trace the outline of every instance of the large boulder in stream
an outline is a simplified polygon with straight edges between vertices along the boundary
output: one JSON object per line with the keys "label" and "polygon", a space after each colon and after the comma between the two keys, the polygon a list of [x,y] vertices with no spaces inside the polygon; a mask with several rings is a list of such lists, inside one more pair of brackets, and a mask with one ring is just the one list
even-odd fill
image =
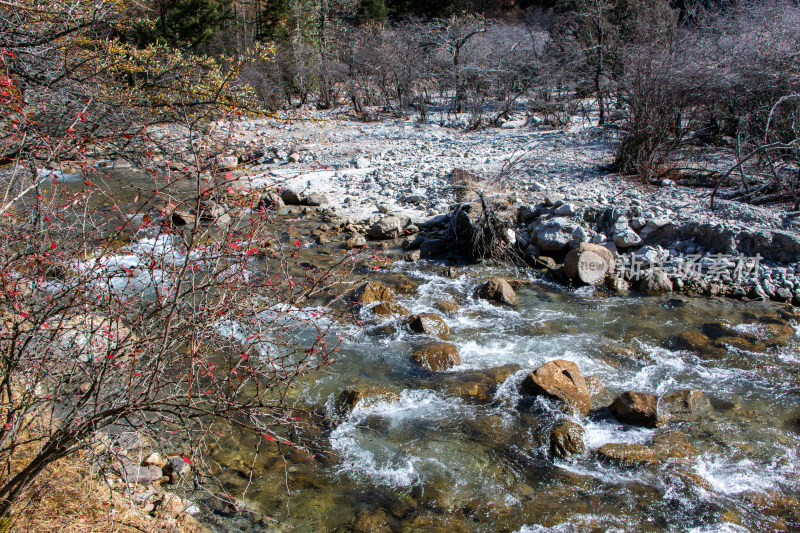
{"label": "large boulder in stream", "polygon": [[578,412],[583,416],[587,415],[591,407],[591,399],[587,385],[583,376],[575,363],[563,360],[554,360],[541,366],[529,374],[520,385],[521,393],[533,396],[544,396],[561,401],[573,410]]}
{"label": "large boulder in stream", "polygon": [[658,399],[655,395],[639,392],[631,391],[627,391],[618,396],[610,406],[610,409],[617,420],[623,423],[650,428],[658,427],[664,423],[663,417],[659,416],[658,407]]}
{"label": "large boulder in stream", "polygon": [[412,332],[434,336],[438,337],[443,340],[449,340],[450,328],[440,316],[434,313],[421,313],[409,316],[408,321],[408,325]]}
{"label": "large boulder in stream", "polygon": [[599,285],[610,274],[614,273],[616,265],[613,253],[608,249],[600,245],[584,242],[568,253],[564,261],[564,272],[571,281],[593,285]]}
{"label": "large boulder in stream", "polygon": [[515,291],[507,281],[502,278],[496,277],[488,280],[479,286],[477,290],[477,295],[479,298],[510,306],[517,306],[517,297]]}
{"label": "large boulder in stream", "polygon": [[413,362],[421,367],[434,372],[443,371],[462,363],[456,346],[452,344],[442,342],[429,345],[418,349],[414,351],[411,358]]}

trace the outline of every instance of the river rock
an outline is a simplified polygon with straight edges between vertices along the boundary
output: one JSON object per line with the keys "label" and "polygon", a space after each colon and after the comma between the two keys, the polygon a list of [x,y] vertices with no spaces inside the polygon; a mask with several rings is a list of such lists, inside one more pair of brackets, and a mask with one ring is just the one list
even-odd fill
{"label": "river rock", "polygon": [[641,292],[648,294],[654,294],[664,292],[670,292],[673,290],[673,286],[672,282],[664,271],[655,267],[654,269],[649,270],[645,277],[640,282],[638,289]]}
{"label": "river rock", "polygon": [[170,217],[172,224],[179,226],[190,225],[194,225],[197,219],[194,214],[187,210],[179,210],[177,209],[172,211]]}
{"label": "river rock", "polygon": [[605,282],[605,286],[610,290],[617,293],[627,293],[630,289],[630,284],[625,280],[621,277],[617,276],[607,276]]}
{"label": "river rock", "polygon": [[502,278],[497,277],[490,279],[479,286],[477,292],[478,297],[484,299],[506,305],[513,306],[517,306],[517,296],[510,284]]}
{"label": "river rock", "polygon": [[329,203],[329,199],[327,195],[320,193],[313,193],[306,196],[302,201],[303,205],[310,206],[320,206],[325,205]]}
{"label": "river rock", "polygon": [[573,282],[581,282],[586,284],[595,285],[602,283],[606,276],[613,273],[616,265],[613,253],[606,248],[600,245],[583,242],[574,249],[568,253],[564,261],[564,272]]}
{"label": "river rock", "polygon": [[377,316],[382,317],[402,316],[408,314],[408,309],[401,305],[395,302],[381,302],[373,307],[372,310]]}
{"label": "river rock", "polygon": [[550,219],[539,224],[533,229],[534,238],[534,242],[539,249],[543,251],[562,251],[567,248],[577,224],[569,219],[560,217]]}
{"label": "river rock", "polygon": [[408,319],[409,328],[414,332],[438,337],[443,340],[449,340],[450,328],[440,316],[434,313],[422,313],[420,314],[411,315]]}
{"label": "river rock", "polygon": [[654,395],[640,392],[628,391],[623,393],[611,404],[610,408],[616,419],[623,423],[645,427],[654,428],[660,425],[664,421],[658,417],[658,398]]}
{"label": "river rock", "polygon": [[355,409],[356,406],[363,396],[360,390],[352,389],[345,389],[340,392],[335,401],[334,407],[337,414],[342,417],[346,416]]}
{"label": "river rock", "polygon": [[580,371],[575,363],[563,360],[554,360],[541,366],[529,374],[520,385],[521,392],[531,396],[541,395],[563,401],[567,406],[585,416],[591,408],[591,399],[586,382]]}
{"label": "river rock", "polygon": [[286,205],[301,205],[302,200],[299,194],[295,191],[287,188],[281,191],[280,197]]}
{"label": "river rock", "polygon": [[367,243],[366,238],[362,234],[358,233],[353,233],[344,243],[344,247],[347,249],[363,248]]}
{"label": "river rock", "polygon": [[70,356],[77,357],[79,361],[99,364],[108,359],[118,359],[132,352],[138,340],[131,330],[122,324],[119,319],[111,319],[94,314],[81,314],[65,319],[53,320],[54,327],[59,327],[60,334],[54,347],[58,351]]}
{"label": "river rock", "polygon": [[636,232],[629,228],[626,229],[615,231],[613,235],[613,243],[619,248],[627,248],[639,245],[643,242],[641,238]]}
{"label": "river rock", "polygon": [[416,350],[412,353],[412,361],[418,365],[428,370],[436,372],[446,370],[462,363],[456,346],[448,343],[436,343]]}
{"label": "river rock", "polygon": [[711,402],[708,398],[702,391],[695,389],[686,389],[667,394],[662,397],[659,403],[659,407],[670,421],[679,422],[694,422],[710,414],[712,410]]}
{"label": "river rock", "polygon": [[440,300],[434,303],[434,307],[443,312],[451,315],[456,313],[459,309],[458,303],[452,300]]}
{"label": "river rock", "polygon": [[583,454],[585,450],[584,439],[584,428],[579,424],[570,420],[564,420],[556,425],[552,430],[550,436],[550,450],[553,456],[558,457],[566,457]]}
{"label": "river rock", "polygon": [[120,475],[126,483],[135,483],[144,486],[148,486],[161,479],[163,475],[161,467],[155,465],[147,466],[140,466],[136,464],[127,457],[121,457]]}
{"label": "river rock", "polygon": [[463,400],[474,403],[490,403],[493,399],[492,381],[484,376],[474,375],[468,376],[459,376],[459,379],[447,382],[447,391],[450,396],[460,396]]}
{"label": "river rock", "polygon": [[269,192],[261,197],[258,204],[257,209],[262,210],[279,210],[285,207],[284,202],[279,194],[275,192]]}
{"label": "river rock", "polygon": [[599,377],[595,376],[587,376],[585,380],[591,399],[591,410],[608,407],[615,399],[615,397],[611,391],[603,385]]}
{"label": "river rock", "polygon": [[451,244],[442,239],[434,238],[432,239],[425,239],[420,244],[420,256],[427,259],[439,257],[448,253],[451,249]]}
{"label": "river rock", "polygon": [[167,463],[163,468],[163,474],[170,477],[170,482],[175,483],[179,479],[187,476],[191,471],[191,465],[181,456],[174,456],[169,459]]}
{"label": "river rock", "polygon": [[367,235],[373,239],[384,240],[397,238],[402,233],[404,228],[410,223],[409,217],[402,215],[391,215],[383,218],[373,224],[368,230]]}
{"label": "river rock", "polygon": [[203,222],[224,225],[230,224],[232,219],[228,212],[229,208],[212,200],[204,200],[200,202],[200,220]]}
{"label": "river rock", "polygon": [[356,298],[359,304],[368,304],[376,302],[395,302],[395,294],[391,289],[379,282],[367,282],[358,289]]}

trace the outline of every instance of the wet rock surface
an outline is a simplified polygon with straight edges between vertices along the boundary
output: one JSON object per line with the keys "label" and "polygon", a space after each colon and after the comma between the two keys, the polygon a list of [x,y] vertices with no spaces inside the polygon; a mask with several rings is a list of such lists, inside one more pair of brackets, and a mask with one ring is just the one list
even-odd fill
{"label": "wet rock surface", "polygon": [[575,410],[583,416],[587,415],[591,407],[591,398],[585,381],[577,365],[569,361],[557,360],[546,363],[529,374],[522,382],[520,386],[521,392],[530,396],[537,396],[541,395],[562,401],[570,408]]}

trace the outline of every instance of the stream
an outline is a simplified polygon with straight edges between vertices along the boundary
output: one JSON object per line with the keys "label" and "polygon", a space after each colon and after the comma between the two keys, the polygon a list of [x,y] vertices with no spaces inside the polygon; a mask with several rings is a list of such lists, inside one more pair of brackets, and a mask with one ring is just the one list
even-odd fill
{"label": "stream", "polygon": [[[546,281],[536,274],[517,288],[518,308],[501,307],[475,297],[475,286],[488,277],[515,273],[482,265],[462,267],[454,280],[441,274],[442,264],[398,261],[385,276],[388,285],[417,286],[397,300],[412,313],[439,312],[452,330],[449,341],[458,347],[463,363],[445,372],[430,373],[416,367],[408,357],[421,338],[406,327],[402,318],[377,318],[366,305],[361,313],[365,326],[352,326],[349,331],[358,340],[343,347],[332,375],[314,377],[299,385],[295,400],[304,407],[323,410],[338,422],[317,437],[330,452],[324,461],[291,454],[287,466],[261,457],[247,473],[245,500],[249,508],[270,517],[259,525],[215,519],[229,531],[288,526],[300,531],[635,531],[738,531],[792,529],[800,526],[798,448],[800,438],[797,324],[776,304],[702,298],[611,296],[590,287],[570,289]],[[605,388],[605,401],[583,418],[564,413],[555,402],[543,399],[525,403],[518,388],[527,373],[554,359],[573,361],[585,376],[595,376]],[[671,422],[666,428],[650,429],[619,423],[605,407],[620,393],[631,390],[663,395],[685,389],[700,389],[710,400],[712,409],[694,422]],[[686,457],[620,464],[604,460],[596,451],[607,443],[649,444],[668,431],[680,431],[688,442]],[[549,451],[548,430],[565,418],[583,425],[585,452],[571,458],[553,458]],[[250,438],[240,434],[214,455],[222,465],[248,463]],[[679,341],[686,332],[707,332],[729,326],[727,336],[706,350],[682,349]],[[363,397],[349,414],[337,413],[336,399],[344,388],[362,391]],[[219,477],[233,488],[245,488],[243,471],[234,467]],[[775,347],[772,325],[777,325],[785,337]]]}

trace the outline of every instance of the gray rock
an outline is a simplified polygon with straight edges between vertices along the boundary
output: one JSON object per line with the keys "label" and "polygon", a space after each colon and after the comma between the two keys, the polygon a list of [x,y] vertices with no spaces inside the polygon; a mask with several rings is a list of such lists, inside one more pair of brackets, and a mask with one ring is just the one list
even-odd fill
{"label": "gray rock", "polygon": [[594,235],[594,231],[589,229],[583,228],[582,226],[578,226],[573,232],[569,244],[570,247],[577,247],[579,244],[591,241]]}
{"label": "gray rock", "polygon": [[535,243],[542,251],[561,251],[567,248],[577,224],[566,218],[553,218],[538,224],[533,230]]}
{"label": "gray rock", "polygon": [[572,216],[576,213],[576,209],[574,205],[570,203],[564,203],[564,204],[556,208],[553,213],[557,216]]}
{"label": "gray rock", "polygon": [[299,153],[295,152],[293,152],[287,157],[287,161],[290,163],[297,163],[300,161],[301,157]]}
{"label": "gray rock", "polygon": [[371,165],[370,164],[368,159],[364,157],[360,157],[355,159],[350,163],[356,168],[359,169],[363,169],[367,168]]}
{"label": "gray rock", "polygon": [[162,475],[162,469],[157,466],[141,467],[126,457],[121,458],[120,473],[123,480],[127,483],[135,483],[143,486],[147,486],[161,479]]}
{"label": "gray rock", "polygon": [[642,243],[642,239],[636,232],[629,228],[620,231],[618,230],[614,232],[613,238],[615,245],[619,248],[626,248],[638,245]]}
{"label": "gray rock", "polygon": [[359,233],[355,233],[347,239],[344,244],[346,249],[351,249],[360,248],[366,246],[367,242],[365,237]]}
{"label": "gray rock", "polygon": [[383,218],[371,226],[367,233],[369,237],[380,240],[397,238],[402,233],[404,228],[410,223],[409,217],[402,215],[391,215]]}
{"label": "gray rock", "polygon": [[273,192],[269,192],[260,198],[258,205],[258,209],[271,210],[278,210],[282,209],[285,205],[281,197],[278,193]]}
{"label": "gray rock", "polygon": [[306,196],[303,203],[308,206],[320,206],[325,205],[329,203],[329,199],[327,195],[320,193],[313,193]]}
{"label": "gray rock", "polygon": [[281,191],[281,198],[286,205],[301,205],[302,201],[300,195],[295,191],[291,189],[285,189]]}
{"label": "gray rock", "polygon": [[558,201],[563,201],[566,197],[563,193],[551,192],[544,195],[544,204],[547,206],[551,206],[555,205]]}

